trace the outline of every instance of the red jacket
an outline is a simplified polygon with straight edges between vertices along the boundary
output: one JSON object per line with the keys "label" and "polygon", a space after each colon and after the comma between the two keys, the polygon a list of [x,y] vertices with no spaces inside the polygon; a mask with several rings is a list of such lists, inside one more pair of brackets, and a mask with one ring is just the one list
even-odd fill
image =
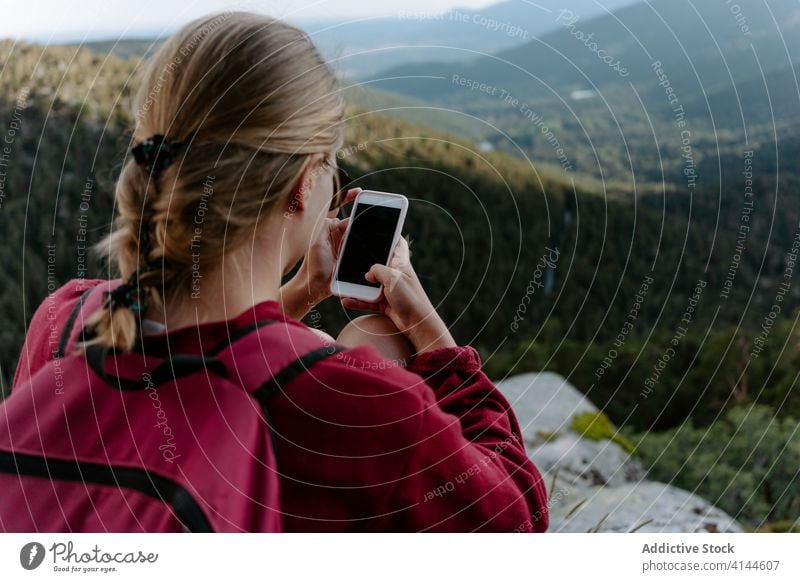
{"label": "red jacket", "polygon": [[[518,423],[507,401],[480,369],[479,354],[471,347],[444,348],[421,354],[404,369],[382,358],[374,348],[365,345],[340,353],[345,357],[323,359],[300,375],[271,401],[270,413],[276,434],[275,457],[280,476],[280,500],[284,531],[546,531],[548,522],[547,495],[542,477],[526,455]],[[24,383],[51,358],[58,336],[81,293],[101,281],[72,281],[47,298],[33,316],[11,390]],[[147,353],[162,356],[168,353],[199,353],[257,320],[272,319],[300,327],[305,325],[283,315],[277,302],[268,300],[227,321],[183,328],[147,338]]]}

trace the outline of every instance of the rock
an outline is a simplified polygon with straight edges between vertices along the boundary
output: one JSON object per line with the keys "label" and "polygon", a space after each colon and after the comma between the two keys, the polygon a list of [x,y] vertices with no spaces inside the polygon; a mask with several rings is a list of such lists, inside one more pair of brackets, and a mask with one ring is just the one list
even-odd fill
{"label": "rock", "polygon": [[[588,532],[600,525],[598,532],[628,532],[635,528],[640,532],[704,532],[738,533],[743,531],[740,525],[726,513],[690,492],[662,483],[644,480],[638,483],[628,483],[614,487],[596,487],[587,498],[578,499],[574,495],[571,503],[560,503],[551,507],[549,532]],[[580,503],[585,500],[568,518],[569,512]],[[562,497],[570,497],[567,493],[562,493]]]}
{"label": "rock", "polygon": [[529,447],[529,456],[542,472],[552,473],[558,468],[558,479],[570,486],[583,485],[591,487],[604,485],[617,486],[629,482],[638,482],[646,476],[646,471],[639,460],[630,456],[622,447],[611,441],[593,441],[585,439],[571,432],[538,446]]}
{"label": "rock", "polygon": [[596,528],[603,532],[625,532],[633,530],[644,532],[741,532],[742,528],[732,517],[696,495],[670,485],[647,480],[646,471],[640,461],[615,442],[609,440],[591,441],[571,429],[573,416],[586,412],[598,412],[596,406],[558,374],[543,372],[517,375],[496,384],[515,410],[529,455],[542,473],[549,491],[550,531],[569,532],[585,532]]}
{"label": "rock", "polygon": [[534,445],[545,441],[549,436],[569,430],[569,424],[573,416],[582,412],[594,412],[598,410],[585,396],[558,374],[547,372],[521,374],[498,382],[497,386],[511,404],[518,418],[525,442]]}

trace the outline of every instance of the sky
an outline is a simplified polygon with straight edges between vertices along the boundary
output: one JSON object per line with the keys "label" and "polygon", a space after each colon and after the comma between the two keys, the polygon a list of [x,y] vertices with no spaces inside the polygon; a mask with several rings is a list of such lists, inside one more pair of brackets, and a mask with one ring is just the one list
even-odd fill
{"label": "sky", "polygon": [[443,12],[453,8],[482,8],[499,0],[383,0],[376,2],[361,0],[258,0],[242,2],[219,0],[1,0],[2,16],[0,20],[0,38],[17,38],[40,42],[59,42],[143,36],[155,36],[169,33],[191,19],[212,12],[230,9],[244,9],[262,12],[296,22],[354,17],[387,16],[410,12],[427,14]]}

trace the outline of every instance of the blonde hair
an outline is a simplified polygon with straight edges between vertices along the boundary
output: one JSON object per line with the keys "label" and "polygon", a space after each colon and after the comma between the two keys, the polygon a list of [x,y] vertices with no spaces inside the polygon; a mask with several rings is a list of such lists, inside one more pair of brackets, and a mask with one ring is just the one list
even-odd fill
{"label": "blonde hair", "polygon": [[[334,154],[341,147],[344,106],[335,77],[309,38],[302,30],[275,19],[247,12],[229,12],[194,20],[165,42],[148,65],[134,102],[134,144],[160,134],[172,141],[187,140],[174,162],[159,173],[149,172],[129,158],[116,183],[117,216],[114,230],[95,249],[118,270],[122,278],[138,281],[138,292],[148,301],[163,302],[190,296],[193,269],[212,273],[221,263],[222,255],[243,245],[262,221],[276,209],[284,209],[312,153]],[[99,345],[123,351],[131,350],[138,336],[138,320],[135,311],[106,303],[87,323],[93,334],[84,346]]]}

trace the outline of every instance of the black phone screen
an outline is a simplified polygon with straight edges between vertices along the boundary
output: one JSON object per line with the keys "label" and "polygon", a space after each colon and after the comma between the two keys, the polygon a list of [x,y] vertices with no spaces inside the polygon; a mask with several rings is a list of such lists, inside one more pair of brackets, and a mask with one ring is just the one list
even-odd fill
{"label": "black phone screen", "polygon": [[391,251],[391,245],[400,215],[401,209],[386,206],[358,203],[351,218],[350,232],[342,255],[338,273],[338,280],[345,282],[373,287],[379,287],[380,283],[373,283],[366,280],[365,275],[375,263],[386,264],[388,258]]}

